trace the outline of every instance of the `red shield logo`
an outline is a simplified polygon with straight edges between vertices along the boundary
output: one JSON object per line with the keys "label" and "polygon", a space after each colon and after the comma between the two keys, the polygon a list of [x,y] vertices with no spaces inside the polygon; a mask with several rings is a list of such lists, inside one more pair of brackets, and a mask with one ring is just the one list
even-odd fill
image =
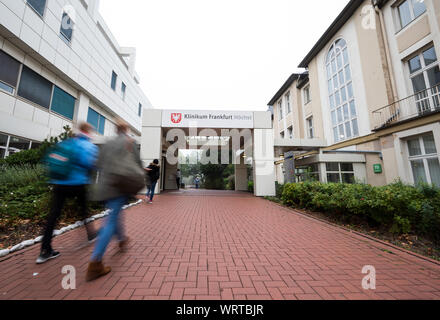
{"label": "red shield logo", "polygon": [[171,119],[172,123],[177,124],[181,123],[182,119],[182,114],[180,113],[172,113],[171,115]]}

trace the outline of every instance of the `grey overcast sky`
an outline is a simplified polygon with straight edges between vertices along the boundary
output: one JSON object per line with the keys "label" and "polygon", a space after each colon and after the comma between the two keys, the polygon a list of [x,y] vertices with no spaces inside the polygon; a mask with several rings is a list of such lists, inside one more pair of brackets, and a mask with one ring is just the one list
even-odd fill
{"label": "grey overcast sky", "polygon": [[137,48],[137,58],[136,69],[141,79],[141,87],[155,108],[174,109],[248,110],[267,111],[267,104],[291,73],[298,71],[297,66],[350,0],[150,0],[102,0],[100,6],[101,14],[121,46],[133,46]]}

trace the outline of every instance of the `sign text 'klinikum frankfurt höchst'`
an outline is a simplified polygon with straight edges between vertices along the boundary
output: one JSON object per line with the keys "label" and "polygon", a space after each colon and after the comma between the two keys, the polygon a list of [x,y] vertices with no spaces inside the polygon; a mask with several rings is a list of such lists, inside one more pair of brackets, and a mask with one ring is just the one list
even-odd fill
{"label": "sign text 'klinikum frankfurt h\u00f6chst'", "polygon": [[227,129],[231,128],[244,129],[250,129],[254,128],[254,117],[253,112],[220,111],[194,111],[172,110],[163,110],[162,115],[162,127],[169,127],[184,128],[188,127],[211,128],[223,128]]}

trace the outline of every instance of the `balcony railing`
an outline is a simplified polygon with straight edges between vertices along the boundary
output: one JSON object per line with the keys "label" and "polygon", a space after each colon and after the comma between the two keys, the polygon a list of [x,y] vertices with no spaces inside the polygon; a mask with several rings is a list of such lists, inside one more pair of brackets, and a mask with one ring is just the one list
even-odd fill
{"label": "balcony railing", "polygon": [[388,105],[373,112],[373,124],[375,130],[387,127],[399,122],[431,114],[436,112],[440,112],[440,83],[435,86],[419,92],[411,96]]}

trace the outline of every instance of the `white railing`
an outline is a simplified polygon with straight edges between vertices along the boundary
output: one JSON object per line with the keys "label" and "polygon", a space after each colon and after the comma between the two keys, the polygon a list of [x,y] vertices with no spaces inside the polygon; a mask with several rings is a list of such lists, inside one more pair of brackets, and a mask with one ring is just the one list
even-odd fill
{"label": "white railing", "polygon": [[440,84],[430,88],[419,92],[411,96],[379,109],[373,112],[374,129],[378,129],[386,127],[396,123],[402,121],[440,111]]}

